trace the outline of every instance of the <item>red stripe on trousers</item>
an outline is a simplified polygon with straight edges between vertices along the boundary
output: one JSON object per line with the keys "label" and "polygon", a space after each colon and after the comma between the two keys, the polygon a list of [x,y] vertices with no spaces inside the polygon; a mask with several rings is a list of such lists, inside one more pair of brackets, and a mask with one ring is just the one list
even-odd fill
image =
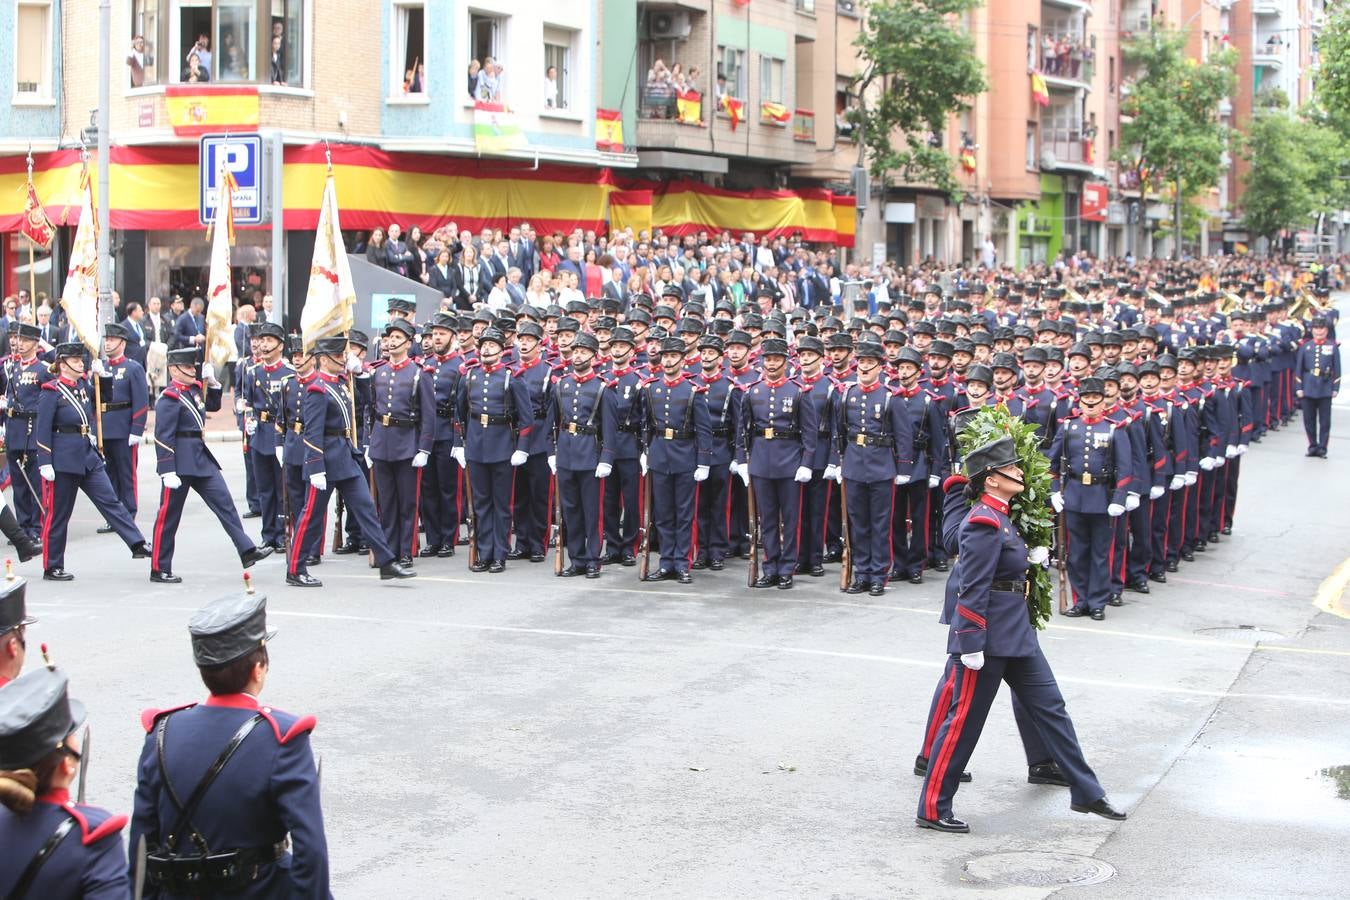
{"label": "red stripe on trousers", "polygon": [[412,521],[412,528],[410,544],[410,556],[416,557],[418,550],[418,528],[420,509],[420,498],[422,479],[424,468],[417,468],[415,472],[415,490]]}
{"label": "red stripe on trousers", "polygon": [[43,551],[43,560],[44,570],[50,568],[49,561],[49,553],[50,533],[54,503],[54,495],[53,482],[44,480],[42,486],[42,492],[45,500],[46,514],[43,521],[42,535]]}
{"label": "red stripe on trousers", "polygon": [[162,493],[160,508],[157,514],[152,552],[152,568],[158,571],[163,571],[160,567],[160,548],[163,530],[168,510],[168,506],[172,490],[165,486]]}
{"label": "red stripe on trousers", "polygon": [[949,671],[939,695],[932,718],[926,731],[921,751],[921,755],[927,760],[930,755],[932,744],[936,737],[950,704],[952,690],[955,677],[955,665]]}
{"label": "red stripe on trousers", "polygon": [[936,770],[930,762],[925,800],[925,811],[929,819],[937,819],[937,801],[946,772],[965,724],[978,672],[963,666],[964,672],[962,679],[960,699],[956,711],[940,752]]}
{"label": "red stripe on trousers", "polygon": [[297,574],[298,567],[297,563],[303,558],[303,552],[301,548],[311,517],[317,494],[317,489],[311,484],[308,488],[305,507],[297,528],[297,538],[290,543],[288,558],[288,573],[292,575]]}

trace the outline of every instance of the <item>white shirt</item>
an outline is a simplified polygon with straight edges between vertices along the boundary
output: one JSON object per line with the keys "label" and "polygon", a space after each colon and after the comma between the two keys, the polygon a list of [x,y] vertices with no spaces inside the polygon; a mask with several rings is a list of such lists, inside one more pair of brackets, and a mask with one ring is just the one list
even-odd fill
{"label": "white shirt", "polygon": [[556,80],[544,78],[543,96],[545,108],[552,109],[558,108],[558,93]]}

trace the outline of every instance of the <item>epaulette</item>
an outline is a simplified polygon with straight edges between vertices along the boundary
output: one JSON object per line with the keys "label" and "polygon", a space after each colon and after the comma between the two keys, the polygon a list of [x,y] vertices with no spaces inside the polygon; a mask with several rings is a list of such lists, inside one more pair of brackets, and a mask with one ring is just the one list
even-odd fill
{"label": "epaulette", "polygon": [[196,702],[191,702],[175,707],[163,709],[146,709],[141,714],[141,723],[143,728],[147,734],[152,730],[159,719],[166,715],[191,708],[197,705]]}
{"label": "epaulette", "polygon": [[161,394],[175,400],[180,398],[180,394],[177,392],[169,388],[165,388],[161,393]]}
{"label": "epaulette", "polygon": [[708,393],[708,386],[706,385],[691,384],[692,391],[698,393]]}
{"label": "epaulette", "polygon": [[813,385],[805,383],[798,378],[791,379],[791,381],[798,386],[803,393],[808,393],[813,389]]}
{"label": "epaulette", "polygon": [[312,731],[317,726],[317,720],[315,716],[311,715],[300,717],[283,733],[280,724],[276,719],[274,711],[269,707],[259,707],[258,712],[271,726],[279,743],[283,745],[302,734]]}
{"label": "epaulette", "polygon": [[985,525],[997,529],[1002,527],[998,519],[993,516],[980,513],[974,513],[968,517],[967,521],[972,524]]}
{"label": "epaulette", "polygon": [[[81,841],[83,846],[90,846],[104,838],[118,833],[128,824],[127,815],[114,815],[100,808],[68,802],[62,808],[79,824],[81,831]],[[106,820],[101,818],[107,816]]]}
{"label": "epaulette", "polygon": [[1118,429],[1127,427],[1135,420],[1132,418],[1127,418],[1120,421],[1112,423],[1114,429]]}
{"label": "epaulette", "polygon": [[57,380],[54,379],[49,381],[44,382],[40,385],[41,389],[54,391],[57,390]]}
{"label": "epaulette", "polygon": [[965,476],[959,473],[948,476],[942,484],[942,489],[944,493],[957,486],[963,487],[969,483],[969,479]]}
{"label": "epaulette", "polygon": [[311,383],[307,387],[307,392],[321,393],[325,393],[325,389],[320,382],[316,381]]}

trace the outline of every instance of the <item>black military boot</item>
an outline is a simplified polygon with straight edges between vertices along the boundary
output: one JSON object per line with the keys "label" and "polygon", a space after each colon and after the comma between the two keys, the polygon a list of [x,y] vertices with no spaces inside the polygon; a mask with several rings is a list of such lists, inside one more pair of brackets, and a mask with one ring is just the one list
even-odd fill
{"label": "black military boot", "polygon": [[40,544],[32,539],[20,526],[12,510],[7,505],[0,508],[0,531],[14,546],[20,562],[24,562],[40,554],[42,549]]}

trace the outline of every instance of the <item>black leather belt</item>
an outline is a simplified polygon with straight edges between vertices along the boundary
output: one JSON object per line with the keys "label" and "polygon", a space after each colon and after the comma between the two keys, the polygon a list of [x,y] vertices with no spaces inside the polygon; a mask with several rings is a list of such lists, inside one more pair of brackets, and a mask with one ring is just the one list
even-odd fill
{"label": "black leather belt", "polygon": [[54,432],[65,434],[78,434],[86,436],[90,433],[89,426],[83,425],[58,424],[53,426]]}
{"label": "black leather belt", "polygon": [[377,417],[377,422],[387,427],[410,428],[415,428],[419,425],[417,420],[397,417],[390,415],[382,415]]}
{"label": "black leather belt", "polygon": [[798,429],[788,429],[765,428],[754,430],[754,437],[767,440],[790,439],[796,439],[800,437],[801,433]]}
{"label": "black leather belt", "polygon": [[711,430],[714,438],[723,438],[731,436],[731,431],[730,427],[718,427]]}
{"label": "black leather belt", "polygon": [[690,440],[695,438],[695,433],[692,431],[686,431],[669,428],[658,428],[653,431],[654,437],[666,440]]}
{"label": "black leather belt", "polygon": [[872,435],[859,433],[849,436],[848,444],[856,446],[879,447],[885,447],[889,448],[895,445],[894,437],[890,435]]}
{"label": "black leather belt", "polygon": [[617,430],[624,433],[639,434],[641,430],[640,426],[624,424],[617,427]]}
{"label": "black leather belt", "polygon": [[195,895],[206,889],[214,891],[235,891],[258,880],[266,874],[266,867],[281,859],[286,853],[285,841],[259,848],[244,848],[198,856],[162,856],[154,853],[147,858],[147,878],[152,884],[169,892]]}
{"label": "black leather belt", "polygon": [[102,404],[102,410],[106,412],[122,410],[131,408],[131,401],[117,401]]}
{"label": "black leather belt", "polygon": [[1067,480],[1084,485],[1099,485],[1112,484],[1114,481],[1114,477],[1107,475],[1095,475],[1088,473],[1084,473],[1079,475],[1068,476]]}
{"label": "black leather belt", "polygon": [[574,435],[585,435],[589,436],[598,434],[598,428],[592,425],[579,424],[575,423],[568,423],[560,428],[561,432]]}
{"label": "black leather belt", "polygon": [[1007,592],[1021,594],[1025,594],[1027,582],[1023,581],[994,581],[991,585],[991,591]]}
{"label": "black leather belt", "polygon": [[346,438],[350,437],[349,431],[345,429],[325,429],[324,434],[331,437],[341,437]]}
{"label": "black leather belt", "polygon": [[8,411],[9,418],[26,419],[35,419],[38,413],[12,409]]}
{"label": "black leather belt", "polygon": [[481,414],[473,418],[481,425],[485,427],[492,425],[507,425],[511,424],[511,417],[504,415],[497,415]]}
{"label": "black leather belt", "polygon": [[200,439],[202,436],[202,431],[176,431],[176,437],[181,438],[196,438]]}

